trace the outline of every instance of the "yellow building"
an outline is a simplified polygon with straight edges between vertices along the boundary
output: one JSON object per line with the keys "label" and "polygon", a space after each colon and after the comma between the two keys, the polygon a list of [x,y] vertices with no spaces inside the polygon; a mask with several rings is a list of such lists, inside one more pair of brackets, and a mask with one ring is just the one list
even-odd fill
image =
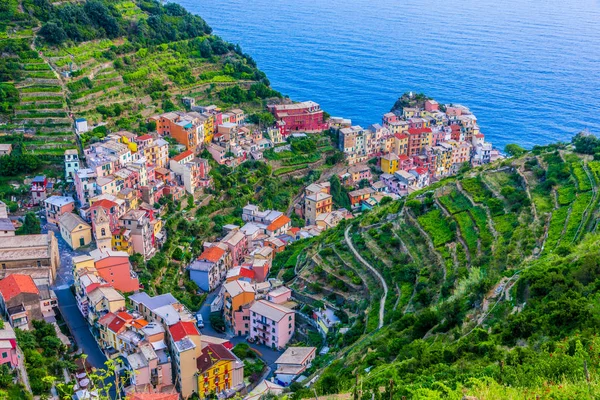
{"label": "yellow building", "polygon": [[62,237],[72,249],[76,249],[80,247],[88,245],[92,242],[92,230],[90,225],[85,222],[82,218],[75,214],[71,213],[65,213],[59,219],[59,228]]}
{"label": "yellow building", "polygon": [[406,107],[407,108],[403,108],[403,117],[406,119],[418,116],[418,111],[420,111],[416,108],[412,108]]}
{"label": "yellow building", "polygon": [[393,152],[397,154],[398,155],[403,155],[407,154],[408,150],[408,137],[407,135],[398,133],[393,136],[394,140]]}
{"label": "yellow building", "polygon": [[131,232],[124,228],[118,228],[112,235],[111,245],[113,250],[126,252],[130,255],[134,254],[133,253],[133,247],[131,239]]}
{"label": "yellow building", "polygon": [[381,168],[383,172],[383,173],[390,174],[394,174],[398,169],[398,159],[399,161],[397,154],[392,152],[388,154],[381,156],[380,163],[381,161]]}
{"label": "yellow building", "polygon": [[306,225],[314,225],[318,216],[322,214],[331,212],[332,208],[332,196],[327,193],[319,192],[305,196],[305,216]]}
{"label": "yellow building", "polygon": [[236,360],[235,356],[226,348],[223,345],[209,344],[202,351],[202,353],[197,363],[198,371],[198,393],[205,398],[212,393],[217,394],[229,389],[235,387],[233,377],[234,363]]}
{"label": "yellow building", "polygon": [[208,144],[212,142],[215,130],[215,116],[213,115],[209,115],[204,122],[204,141],[207,145]]}
{"label": "yellow building", "polygon": [[98,318],[108,312],[116,313],[120,310],[125,308],[125,298],[117,291],[111,287],[98,287],[90,292],[87,296],[89,301],[88,306],[88,321],[92,326]]}

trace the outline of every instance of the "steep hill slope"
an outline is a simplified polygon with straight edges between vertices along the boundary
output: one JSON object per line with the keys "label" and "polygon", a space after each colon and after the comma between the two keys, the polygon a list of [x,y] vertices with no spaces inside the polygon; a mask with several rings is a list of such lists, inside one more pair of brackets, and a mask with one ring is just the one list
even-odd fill
{"label": "steep hill slope", "polygon": [[0,83],[0,115],[4,123],[0,128],[0,133],[9,134],[24,132],[28,135],[26,147],[37,154],[60,155],[66,148],[73,147],[75,139],[72,133],[73,118],[87,118],[90,125],[104,121],[123,129],[145,131],[145,117],[155,113],[183,107],[180,97],[188,95],[224,106],[241,105],[249,112],[261,108],[261,99],[280,95],[268,87],[269,82],[250,57],[242,53],[241,49],[211,34],[211,28],[201,19],[174,3],[163,5],[153,0],[102,0],[55,2],[44,0],[6,0],[0,7]]}
{"label": "steep hill slope", "polygon": [[[524,155],[443,180],[422,191],[411,194],[405,201],[390,203],[324,234],[307,246],[300,243],[276,260],[276,266],[294,267],[297,275],[292,286],[309,298],[336,306],[349,318],[350,331],[329,337],[328,341],[334,352],[329,367],[315,368],[316,388],[323,394],[356,390],[357,375],[362,389],[370,399],[370,390],[377,394],[393,381],[393,397],[436,398],[473,389],[473,393],[483,393],[493,386],[485,378],[496,382],[496,394],[506,385],[515,387],[512,393],[545,393],[547,386],[572,383],[586,389],[584,367],[593,376],[599,369],[595,332],[600,327],[599,290],[600,235],[595,233],[600,210],[598,206],[599,162],[574,153],[563,146],[548,146]],[[381,274],[390,291],[384,297],[382,285],[360,259],[364,260]],[[383,327],[379,328],[379,311],[382,298],[384,303]],[[349,242],[344,236],[345,231],[350,232]],[[311,395],[300,390],[298,396]]]}

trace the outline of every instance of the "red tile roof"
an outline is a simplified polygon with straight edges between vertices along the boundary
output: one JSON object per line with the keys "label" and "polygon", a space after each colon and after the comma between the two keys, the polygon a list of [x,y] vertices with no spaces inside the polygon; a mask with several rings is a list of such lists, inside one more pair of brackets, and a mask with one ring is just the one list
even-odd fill
{"label": "red tile roof", "polygon": [[118,206],[115,202],[105,199],[101,199],[101,200],[94,202],[90,207],[90,209],[101,207],[109,210],[114,207]]}
{"label": "red tile roof", "polygon": [[407,161],[411,159],[406,155],[402,154],[403,155],[399,155],[398,158],[399,161]]}
{"label": "red tile roof", "polygon": [[418,167],[420,168],[416,168],[416,172],[420,175],[422,175],[428,172],[428,170],[424,168]]}
{"label": "red tile roof", "polygon": [[485,135],[480,133],[475,135],[477,138],[483,138],[484,136]]}
{"label": "red tile roof", "polygon": [[153,138],[152,137],[152,136],[148,134],[144,134],[146,135],[139,136],[136,140],[141,141],[145,141]]}
{"label": "red tile roof", "polygon": [[118,316],[116,316],[108,325],[108,329],[116,333],[122,332],[120,331],[125,328],[125,326],[126,322]]}
{"label": "red tile roof", "polygon": [[400,140],[407,139],[408,137],[407,135],[399,133],[396,133],[394,136],[398,139]]}
{"label": "red tile roof", "polygon": [[199,336],[200,334],[197,329],[194,323],[190,321],[181,321],[173,325],[169,326],[169,330],[172,337],[175,342],[177,342],[189,335],[194,335]]}
{"label": "red tile roof", "polygon": [[178,162],[194,154],[191,150],[187,150],[173,157],[173,160]]}
{"label": "red tile roof", "polygon": [[13,274],[5,278],[0,281],[0,292],[5,301],[9,301],[16,296],[23,293],[38,294],[39,296],[39,291],[33,280],[31,276],[27,275]]}
{"label": "red tile roof", "polygon": [[117,316],[125,321],[131,321],[133,320],[133,316],[130,314],[126,312],[119,312],[117,315]]}
{"label": "red tile roof", "polygon": [[453,125],[451,125],[451,130],[454,131],[460,131],[461,127],[459,125],[455,124]]}
{"label": "red tile roof", "polygon": [[200,260],[205,260],[214,263],[218,262],[225,253],[225,250],[217,246],[213,246],[203,251],[203,253],[197,258]]}
{"label": "red tile roof", "polygon": [[271,231],[275,231],[280,228],[291,222],[290,218],[284,215],[282,215],[277,218],[270,224],[267,226],[266,230]]}
{"label": "red tile roof", "polygon": [[253,270],[243,266],[240,268],[239,276],[246,278],[254,279],[255,278],[255,274]]}
{"label": "red tile roof", "polygon": [[430,133],[433,131],[429,128],[409,128],[408,131],[409,135],[413,135],[425,133]]}

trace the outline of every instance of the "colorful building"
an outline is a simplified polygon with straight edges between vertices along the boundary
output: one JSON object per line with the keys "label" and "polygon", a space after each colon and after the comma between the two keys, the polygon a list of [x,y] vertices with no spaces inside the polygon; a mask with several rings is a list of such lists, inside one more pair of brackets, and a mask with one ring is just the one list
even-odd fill
{"label": "colorful building", "polygon": [[68,213],[60,216],[58,223],[60,232],[62,237],[72,249],[76,249],[80,247],[89,245],[92,241],[92,227],[84,221],[78,214]]}
{"label": "colorful building", "polygon": [[224,314],[227,325],[233,330],[234,334],[241,336],[246,335],[250,333],[250,315],[249,310],[255,299],[255,290],[252,284],[239,280],[223,284],[224,292]]}
{"label": "colorful building", "polygon": [[193,321],[180,321],[168,327],[170,348],[174,357],[172,359],[173,365],[173,369],[176,379],[175,383],[178,390],[183,398],[188,398],[194,393],[198,393],[197,363],[202,351],[201,340],[201,336]]}
{"label": "colorful building", "polygon": [[197,361],[198,377],[198,391],[201,397],[205,398],[212,394],[220,394],[230,390],[241,389],[243,386],[243,365],[231,351],[221,344],[208,344],[203,348],[200,356]]}
{"label": "colorful building", "polygon": [[269,105],[268,108],[277,120],[283,122],[283,134],[287,135],[293,132],[301,131],[302,132],[310,132],[321,131],[327,129],[327,125],[324,120],[323,111],[317,103],[310,101],[286,105]]}
{"label": "colorful building", "polygon": [[284,348],[292,337],[295,331],[295,311],[282,305],[269,302],[265,300],[259,300],[250,307],[250,318],[251,324],[250,337],[260,344],[278,349]]}

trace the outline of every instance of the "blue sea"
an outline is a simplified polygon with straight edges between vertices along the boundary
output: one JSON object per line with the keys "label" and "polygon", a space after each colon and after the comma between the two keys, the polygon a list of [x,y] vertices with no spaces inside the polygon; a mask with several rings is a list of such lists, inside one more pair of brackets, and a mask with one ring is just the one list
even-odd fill
{"label": "blue sea", "polygon": [[273,87],[297,101],[314,100],[332,115],[345,117],[364,127],[381,120],[381,115],[389,110],[400,95],[406,91],[422,92],[443,103],[459,103],[471,108],[488,140],[501,149],[508,143],[517,142],[526,147],[567,140],[584,128],[600,135],[600,0],[469,0],[455,1],[429,0],[176,0],[190,11],[201,15],[213,28],[216,34],[231,42],[240,44],[245,52],[250,54],[269,78]]}

